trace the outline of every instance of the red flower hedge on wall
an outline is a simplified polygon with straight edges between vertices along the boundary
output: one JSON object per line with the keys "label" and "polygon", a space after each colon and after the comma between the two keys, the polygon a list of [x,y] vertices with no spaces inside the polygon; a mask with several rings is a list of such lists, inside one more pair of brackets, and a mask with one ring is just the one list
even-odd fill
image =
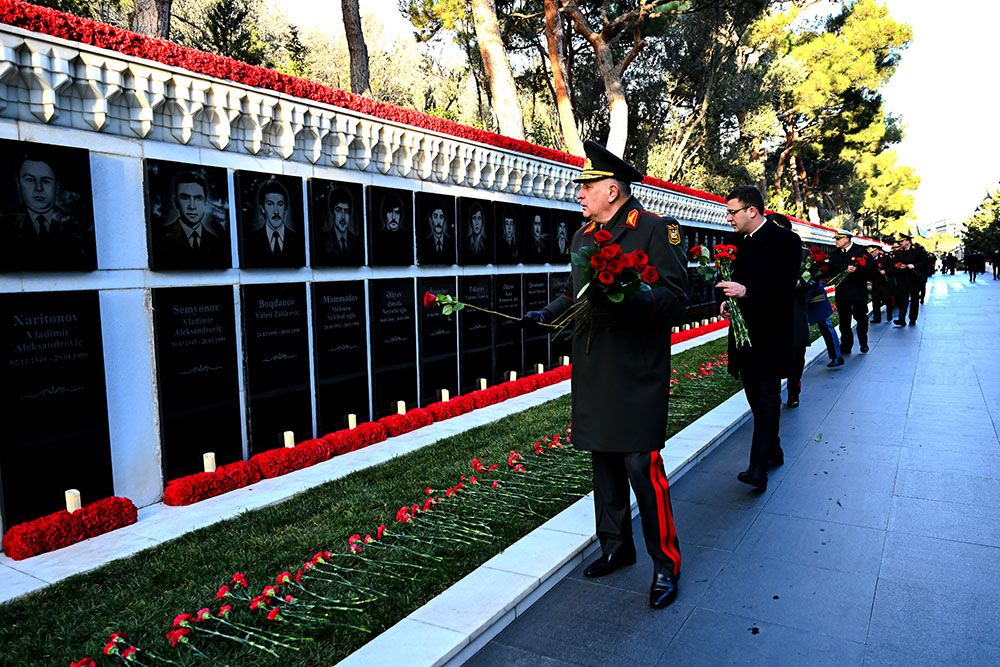
{"label": "red flower hedge on wall", "polygon": [[426,408],[432,415],[435,422],[446,420],[469,412],[475,409],[474,402],[466,396],[458,396],[445,402],[437,402],[429,404]]}
{"label": "red flower hedge on wall", "polygon": [[298,444],[294,447],[283,447],[265,451],[252,456],[249,463],[256,466],[263,478],[272,478],[314,465],[328,459],[328,451],[322,440],[310,440]]}
{"label": "red flower hedge on wall", "polygon": [[3,551],[12,559],[19,560],[50,551],[135,523],[137,519],[137,509],[130,499],[119,497],[109,497],[90,503],[72,514],[63,510],[11,527],[4,535],[2,541]]}
{"label": "red flower hedge on wall", "polygon": [[218,467],[215,472],[207,473],[203,472],[176,479],[168,483],[164,493],[164,504],[172,506],[187,505],[258,482],[261,478],[260,472],[255,465],[244,461],[238,461]]}
{"label": "red flower hedge on wall", "polygon": [[707,325],[692,328],[687,331],[682,331],[677,333],[671,334],[671,343],[674,344],[695,338],[708,333],[727,327],[729,324],[728,320],[721,320]]}

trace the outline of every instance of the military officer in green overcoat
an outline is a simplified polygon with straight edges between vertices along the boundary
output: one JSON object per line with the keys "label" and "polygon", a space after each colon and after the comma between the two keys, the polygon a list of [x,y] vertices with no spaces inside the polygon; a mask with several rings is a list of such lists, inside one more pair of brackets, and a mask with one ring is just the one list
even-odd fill
{"label": "military officer in green overcoat", "polygon": [[587,223],[575,232],[570,245],[574,256],[595,243],[595,235],[605,230],[625,254],[641,249],[658,275],[652,286],[617,304],[609,301],[598,284],[591,285],[581,297],[585,271],[575,261],[568,289],[542,310],[528,312],[524,319],[550,323],[581,299],[589,299],[593,322],[573,336],[572,404],[573,446],[592,452],[597,532],[603,555],[583,572],[588,577],[601,577],[635,562],[636,554],[632,535],[629,484],[637,496],[646,547],[655,565],[649,603],[656,609],[669,605],[676,596],[681,561],[669,496],[669,487],[661,456],[667,423],[670,369],[670,324],[685,311],[687,279],[686,257],[679,222],[647,212],[631,194],[630,183],[641,181],[643,174],[595,142],[585,142],[587,160],[577,181],[581,187],[578,195]]}

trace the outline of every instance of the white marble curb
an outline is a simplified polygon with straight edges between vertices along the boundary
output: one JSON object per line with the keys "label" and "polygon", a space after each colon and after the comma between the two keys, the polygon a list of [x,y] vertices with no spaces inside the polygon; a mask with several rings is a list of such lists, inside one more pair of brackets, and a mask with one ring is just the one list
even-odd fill
{"label": "white marble curb", "polygon": [[[407,665],[411,667],[460,665],[470,658],[550,589],[599,548],[594,529],[594,509],[592,492],[522,538],[408,616],[338,663],[338,667],[359,667]],[[674,483],[706,457],[720,443],[750,419],[750,410],[743,392],[739,392],[669,439],[663,452],[664,465],[670,482]],[[806,351],[807,366],[826,355],[825,341],[819,337]],[[712,339],[706,336],[696,339],[698,345]],[[633,517],[639,512],[633,495]]]}

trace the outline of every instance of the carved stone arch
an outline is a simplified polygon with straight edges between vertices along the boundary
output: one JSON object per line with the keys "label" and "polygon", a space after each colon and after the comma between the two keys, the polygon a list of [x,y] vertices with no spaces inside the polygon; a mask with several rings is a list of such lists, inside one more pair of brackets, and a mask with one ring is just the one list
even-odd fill
{"label": "carved stone arch", "polygon": [[435,139],[435,156],[432,162],[431,178],[435,181],[441,183],[447,183],[449,179],[451,162],[455,152],[453,143],[443,139]]}
{"label": "carved stone arch", "polygon": [[68,111],[73,107],[64,105],[60,98],[64,89],[71,86],[73,81],[68,60],[74,53],[65,49],[67,58],[60,58],[64,50],[59,47],[42,43],[33,43],[25,40],[13,49],[20,77],[28,94],[29,113],[35,119],[44,123],[55,122],[61,111]]}
{"label": "carved stone arch", "polygon": [[354,127],[354,135],[349,146],[349,163],[355,168],[361,171],[367,171],[373,164],[372,152],[379,138],[379,127],[368,120],[359,119]]}
{"label": "carved stone arch", "polygon": [[335,167],[342,168],[346,167],[350,158],[350,151],[356,132],[357,121],[345,114],[333,113],[328,117],[330,130],[323,140],[323,153],[325,157],[325,163]]}

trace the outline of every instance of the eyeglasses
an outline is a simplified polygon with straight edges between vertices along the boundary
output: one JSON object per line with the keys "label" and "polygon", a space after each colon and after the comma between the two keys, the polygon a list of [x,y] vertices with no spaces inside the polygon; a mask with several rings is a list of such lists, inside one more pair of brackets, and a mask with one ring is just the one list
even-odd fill
{"label": "eyeglasses", "polygon": [[751,207],[752,206],[749,205],[733,210],[732,209],[728,209],[726,210],[727,216],[731,217],[736,215],[739,212],[747,209]]}

